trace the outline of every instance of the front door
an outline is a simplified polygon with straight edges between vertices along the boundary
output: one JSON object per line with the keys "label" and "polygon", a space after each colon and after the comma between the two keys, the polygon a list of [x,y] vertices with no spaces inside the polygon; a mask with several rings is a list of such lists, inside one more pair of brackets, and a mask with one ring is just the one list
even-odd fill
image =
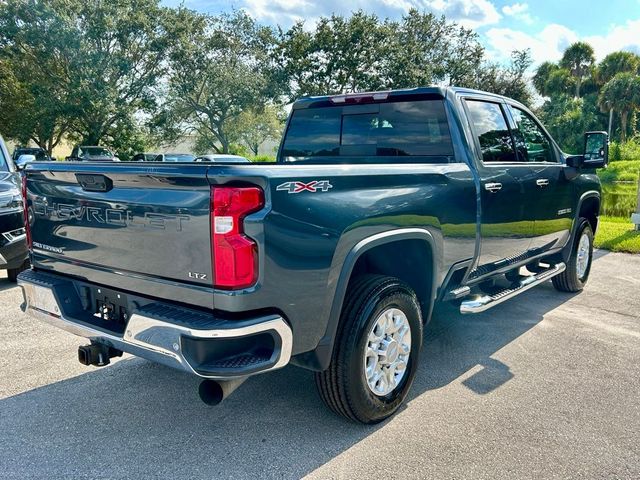
{"label": "front door", "polygon": [[573,186],[564,173],[565,165],[560,162],[559,154],[549,136],[532,115],[522,109],[515,106],[509,106],[514,125],[513,131],[518,158],[527,161],[535,177],[524,187],[531,192],[531,216],[534,221],[534,231],[531,248],[547,250],[564,246],[569,239],[574,215],[573,208]]}
{"label": "front door", "polygon": [[481,184],[481,252],[478,265],[481,274],[483,269],[502,265],[506,260],[525,254],[529,249],[534,230],[534,222],[528,211],[527,184],[534,181],[533,173],[526,162],[517,159],[512,135],[505,114],[505,105],[494,101],[466,98],[465,103],[479,152],[478,168]]}

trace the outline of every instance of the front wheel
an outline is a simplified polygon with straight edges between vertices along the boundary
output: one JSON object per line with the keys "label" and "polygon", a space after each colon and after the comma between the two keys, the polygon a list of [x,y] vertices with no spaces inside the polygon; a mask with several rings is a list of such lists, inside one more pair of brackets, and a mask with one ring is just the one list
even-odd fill
{"label": "front wheel", "polygon": [[396,278],[377,275],[366,275],[356,279],[348,291],[329,369],[315,374],[316,384],[321,397],[331,410],[351,420],[367,424],[380,422],[394,413],[405,399],[415,376],[422,343],[423,326],[419,305],[415,294],[411,288]]}
{"label": "front wheel", "polygon": [[580,218],[570,257],[568,261],[566,270],[562,274],[554,276],[552,280],[554,286],[558,291],[571,292],[578,292],[583,289],[589,277],[593,255],[593,232],[587,219]]}

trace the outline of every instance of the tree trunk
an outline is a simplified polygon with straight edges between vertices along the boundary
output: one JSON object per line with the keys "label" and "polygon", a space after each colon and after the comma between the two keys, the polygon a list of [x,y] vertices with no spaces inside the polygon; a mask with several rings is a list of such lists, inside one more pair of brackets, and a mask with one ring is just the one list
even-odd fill
{"label": "tree trunk", "polygon": [[623,111],[621,114],[621,123],[620,127],[621,131],[621,143],[625,143],[626,141],[626,132],[628,115],[629,111]]}
{"label": "tree trunk", "polygon": [[575,96],[576,98],[580,98],[580,95],[581,81],[580,77],[577,77],[576,84]]}
{"label": "tree trunk", "polygon": [[258,143],[252,143],[254,144],[250,145],[250,148],[254,154],[254,156],[256,156],[258,155],[259,145]]}
{"label": "tree trunk", "polygon": [[229,152],[229,142],[226,136],[221,135],[220,137],[221,145],[221,153],[226,154],[230,153]]}
{"label": "tree trunk", "polygon": [[613,108],[610,108],[609,115],[608,132],[608,136],[611,137],[612,128],[613,112]]}

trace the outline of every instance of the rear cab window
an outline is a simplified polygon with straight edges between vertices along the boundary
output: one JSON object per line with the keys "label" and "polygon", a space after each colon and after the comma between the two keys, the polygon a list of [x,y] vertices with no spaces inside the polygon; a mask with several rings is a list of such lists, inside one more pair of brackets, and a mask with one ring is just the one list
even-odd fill
{"label": "rear cab window", "polygon": [[443,99],[409,101],[391,101],[383,103],[326,106],[295,109],[292,114],[281,150],[280,157],[285,162],[309,161],[317,163],[364,162],[403,162],[446,163],[453,162],[453,148]]}
{"label": "rear cab window", "polygon": [[480,146],[483,162],[488,163],[512,163],[517,161],[513,140],[505,115],[503,108],[501,104],[482,100],[466,99],[466,104],[469,115],[469,119],[473,127],[474,133]]}

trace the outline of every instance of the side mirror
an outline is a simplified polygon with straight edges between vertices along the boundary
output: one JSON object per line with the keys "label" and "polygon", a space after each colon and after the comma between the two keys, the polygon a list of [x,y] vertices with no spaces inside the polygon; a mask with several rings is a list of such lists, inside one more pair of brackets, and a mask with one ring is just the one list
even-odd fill
{"label": "side mirror", "polygon": [[582,165],[585,168],[603,168],[607,166],[608,162],[608,149],[609,145],[608,134],[603,131],[594,131],[585,133],[585,142],[584,155]]}
{"label": "side mirror", "polygon": [[15,163],[17,169],[20,170],[24,169],[28,163],[30,163],[36,161],[36,157],[34,155],[24,154],[19,156]]}

